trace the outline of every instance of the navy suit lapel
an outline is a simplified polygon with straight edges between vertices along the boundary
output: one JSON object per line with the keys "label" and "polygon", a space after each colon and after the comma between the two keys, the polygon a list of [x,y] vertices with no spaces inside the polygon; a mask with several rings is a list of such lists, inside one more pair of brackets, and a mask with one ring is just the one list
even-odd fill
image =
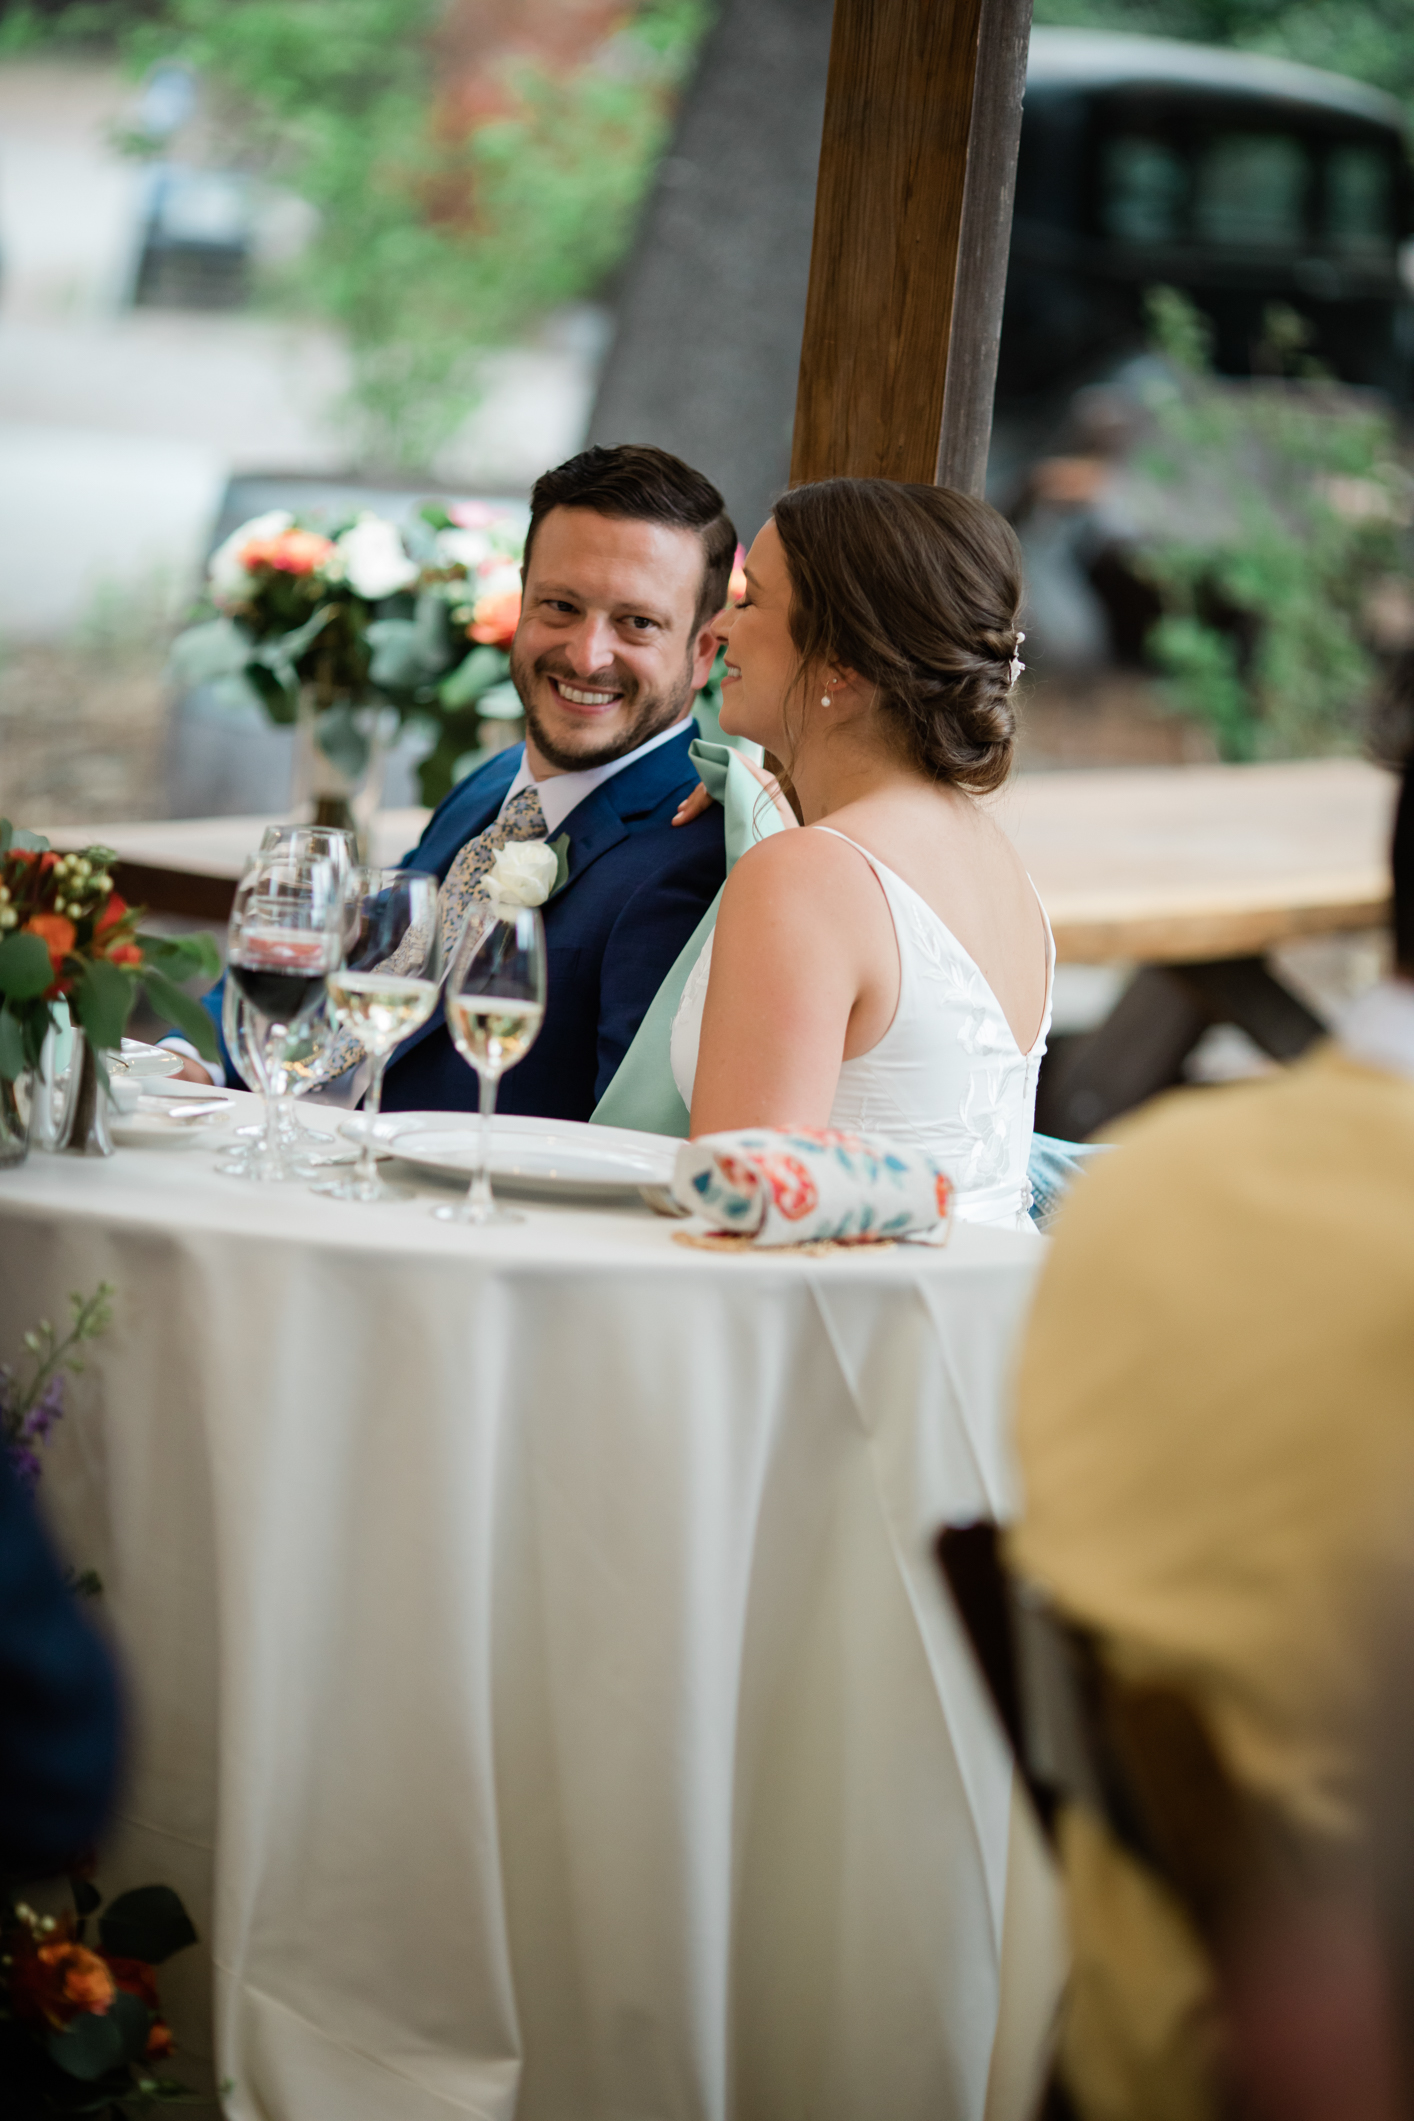
{"label": "navy suit lapel", "polygon": [[[631,822],[652,812],[694,775],[687,748],[696,732],[690,723],[682,734],[591,791],[565,819],[560,832],[567,836],[565,880],[551,896],[559,897],[606,851],[628,837]],[[523,747],[515,746],[504,767],[496,760],[474,777],[475,804],[453,810],[454,794],[429,825],[428,838],[436,828],[442,843],[437,850],[436,869],[444,878],[460,847],[494,821],[521,761]],[[445,1023],[441,998],[432,1016],[395,1051],[394,1064]],[[448,852],[445,845],[453,830],[459,835]],[[551,845],[562,836],[551,834]]]}
{"label": "navy suit lapel", "polygon": [[690,723],[682,734],[594,789],[565,819],[561,830],[567,837],[565,877],[555,895],[562,893],[601,855],[627,836],[632,823],[655,810],[694,774],[687,749],[696,731]]}

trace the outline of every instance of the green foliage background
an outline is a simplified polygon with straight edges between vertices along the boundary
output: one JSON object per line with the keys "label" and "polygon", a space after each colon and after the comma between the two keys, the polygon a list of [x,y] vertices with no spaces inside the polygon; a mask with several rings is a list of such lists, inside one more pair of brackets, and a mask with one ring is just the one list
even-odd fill
{"label": "green foliage background", "polygon": [[442,12],[439,0],[169,0],[148,17],[130,21],[123,42],[136,67],[174,56],[191,62],[202,76],[229,161],[286,185],[317,208],[320,228],[312,248],[274,292],[287,304],[323,315],[346,332],[356,367],[348,414],[353,455],[389,467],[423,468],[476,401],[476,353],[513,336],[559,304],[594,292],[624,256],[671,125],[674,100],[710,18],[710,0],[645,0],[601,54],[568,76],[525,62],[508,75],[509,111],[462,136],[438,126],[434,34]]}
{"label": "green foliage background", "polygon": [[1035,21],[1039,24],[1121,30],[1180,38],[1288,58],[1360,79],[1398,96],[1414,111],[1414,11],[1409,0],[1035,0]]}
{"label": "green foliage background", "polygon": [[1366,602],[1377,583],[1409,574],[1414,478],[1401,460],[1394,419],[1371,398],[1313,375],[1239,384],[1211,375],[1203,319],[1188,300],[1173,289],[1155,289],[1148,298],[1153,335],[1168,369],[1142,388],[1150,428],[1132,463],[1152,498],[1136,564],[1161,594],[1165,611],[1147,641],[1171,705],[1208,723],[1224,757],[1237,760],[1355,749],[1380,670],[1368,642]]}

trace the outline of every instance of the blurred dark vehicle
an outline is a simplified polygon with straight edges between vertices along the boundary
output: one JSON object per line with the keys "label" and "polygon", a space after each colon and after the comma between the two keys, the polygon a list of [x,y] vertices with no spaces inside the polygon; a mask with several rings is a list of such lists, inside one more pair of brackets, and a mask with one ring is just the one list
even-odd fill
{"label": "blurred dark vehicle", "polygon": [[1034,412],[1109,370],[1144,344],[1143,293],[1158,283],[1180,289],[1212,321],[1216,370],[1234,376],[1262,373],[1269,364],[1264,318],[1271,304],[1286,305],[1309,327],[1304,351],[1344,382],[1376,387],[1402,405],[1414,400],[1414,301],[1402,248],[1414,231],[1414,195],[1401,105],[1376,89],[1285,61],[1130,34],[1036,29],[1030,49],[997,391],[998,418]]}

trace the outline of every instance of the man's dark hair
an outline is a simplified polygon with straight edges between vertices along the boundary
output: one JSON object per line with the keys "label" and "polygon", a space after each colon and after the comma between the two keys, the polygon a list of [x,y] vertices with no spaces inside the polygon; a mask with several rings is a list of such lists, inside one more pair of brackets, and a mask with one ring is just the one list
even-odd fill
{"label": "man's dark hair", "polygon": [[1414,752],[1405,762],[1400,798],[1397,805],[1391,855],[1393,902],[1394,955],[1397,968],[1407,976],[1414,976]]}
{"label": "man's dark hair", "polygon": [[719,491],[701,474],[676,457],[651,445],[624,444],[611,448],[593,446],[539,477],[532,490],[530,518],[523,552],[526,566],[540,522],[553,508],[580,508],[623,520],[656,522],[697,533],[704,544],[704,577],[693,624],[694,633],[725,605],[737,537]]}

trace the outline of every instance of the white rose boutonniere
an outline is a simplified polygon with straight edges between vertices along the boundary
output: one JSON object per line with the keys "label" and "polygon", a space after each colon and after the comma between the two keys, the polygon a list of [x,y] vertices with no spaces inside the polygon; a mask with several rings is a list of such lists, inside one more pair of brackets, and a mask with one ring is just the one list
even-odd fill
{"label": "white rose boutonniere", "polygon": [[492,866],[483,879],[483,885],[488,895],[507,905],[533,907],[543,905],[555,885],[559,866],[555,850],[544,840],[512,841],[499,851]]}

